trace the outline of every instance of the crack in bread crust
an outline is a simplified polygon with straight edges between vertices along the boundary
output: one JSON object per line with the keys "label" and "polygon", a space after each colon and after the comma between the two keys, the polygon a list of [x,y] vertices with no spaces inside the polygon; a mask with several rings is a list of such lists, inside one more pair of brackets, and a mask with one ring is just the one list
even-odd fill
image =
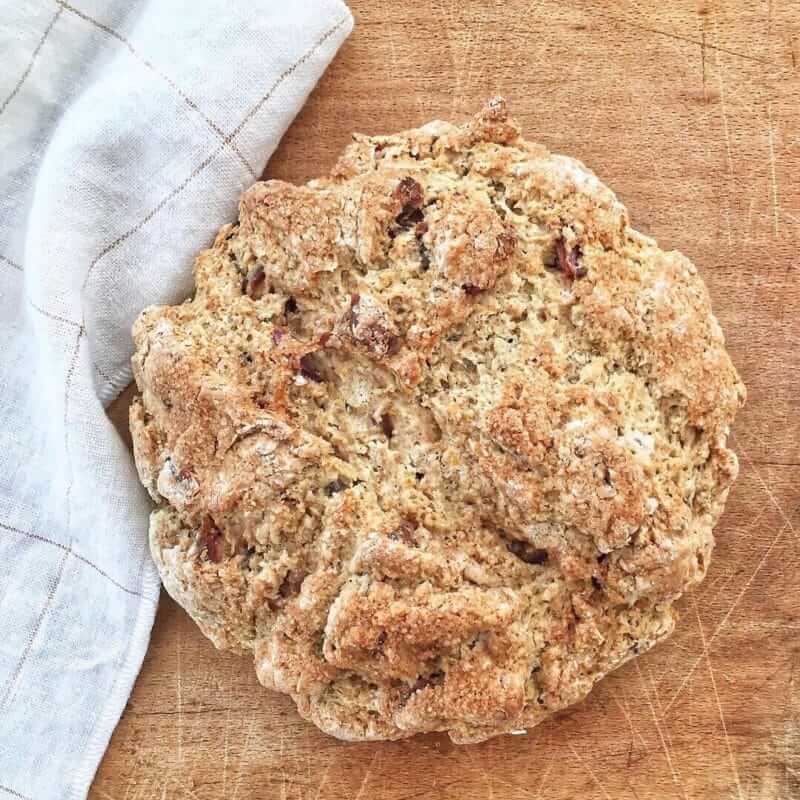
{"label": "crack in bread crust", "polygon": [[238,223],[225,226],[195,264],[196,294],[182,305],[146,308],[135,324],[134,374],[141,394],[130,409],[135,455],[141,480],[157,504],[150,525],[151,548],[165,586],[217,646],[253,654],[260,682],[293,697],[301,714],[330,734],[347,739],[396,739],[427,731],[447,731],[455,742],[470,742],[533,725],[586,695],[597,680],[672,632],[675,600],[704,577],[713,543],[713,531],[738,467],[725,441],[745,394],[693,264],[630,228],[627,212],[610,190],[580,163],[524,140],[499,97],[462,127],[438,122],[392,136],[355,136],[329,177],[297,187],[277,181],[257,183],[243,194]]}

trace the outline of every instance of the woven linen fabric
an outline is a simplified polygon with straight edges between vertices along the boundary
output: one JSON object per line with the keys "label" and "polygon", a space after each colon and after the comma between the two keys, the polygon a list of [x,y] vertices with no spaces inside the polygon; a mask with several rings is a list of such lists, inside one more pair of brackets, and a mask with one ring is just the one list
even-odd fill
{"label": "woven linen fabric", "polygon": [[143,660],[157,604],[159,581],[145,542],[149,505],[130,456],[103,409],[130,381],[131,323],[147,304],[175,302],[190,293],[192,259],[223,223],[235,219],[239,193],[258,177],[269,155],[352,27],[352,16],[341,0],[226,2],[222,0],[0,0],[0,317],[0,799],[45,800],[84,798]]}

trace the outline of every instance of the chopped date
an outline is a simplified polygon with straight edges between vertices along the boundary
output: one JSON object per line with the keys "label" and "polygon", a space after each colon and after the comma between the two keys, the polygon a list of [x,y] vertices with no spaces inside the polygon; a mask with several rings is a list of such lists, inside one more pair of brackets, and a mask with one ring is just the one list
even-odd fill
{"label": "chopped date", "polygon": [[389,413],[384,413],[381,417],[381,428],[384,434],[388,439],[392,438],[394,431],[394,423],[392,418]]}
{"label": "chopped date", "polygon": [[407,176],[398,183],[393,192],[393,197],[400,201],[404,206],[407,205],[418,208],[422,205],[423,199],[423,194],[421,185],[411,177]]}
{"label": "chopped date", "polygon": [[402,528],[410,532],[415,531],[419,526],[419,521],[415,514],[408,513],[403,516],[403,520],[401,524]]}
{"label": "chopped date", "polygon": [[214,563],[219,563],[222,561],[224,553],[224,546],[221,534],[217,536],[206,538],[206,549],[209,559]]}
{"label": "chopped date", "polygon": [[186,470],[182,468],[180,470],[171,456],[168,456],[165,462],[169,469],[170,473],[175,479],[180,480],[184,480],[183,474]]}
{"label": "chopped date", "polygon": [[525,563],[539,565],[545,563],[548,558],[548,554],[547,550],[535,547],[529,543],[517,540],[512,540],[507,543],[507,549]]}
{"label": "chopped date", "polygon": [[[421,209],[423,202],[423,191],[421,185],[411,177],[405,177],[398,184],[392,193],[394,198],[400,201],[402,207],[400,212],[395,219],[395,223],[400,230],[404,230],[424,224],[424,215]],[[396,235],[397,231],[390,231],[390,235]]]}
{"label": "chopped date", "polygon": [[418,520],[412,515],[406,515],[401,522],[399,527],[388,534],[388,538],[393,541],[402,542],[406,545],[412,547],[416,547],[417,543],[414,534],[419,526]]}
{"label": "chopped date", "polygon": [[325,488],[325,492],[329,497],[333,495],[342,491],[347,488],[345,483],[338,478],[328,484]]}
{"label": "chopped date", "polygon": [[357,324],[358,320],[358,312],[357,308],[360,301],[360,295],[354,292],[351,296],[350,301],[349,320],[351,328]]}
{"label": "chopped date", "polygon": [[396,355],[402,347],[402,340],[385,327],[387,320],[368,304],[366,309],[362,310],[359,306],[362,297],[358,294],[352,294],[349,308],[344,317],[344,321],[348,324],[354,339],[361,344],[366,346],[374,353],[382,357]]}
{"label": "chopped date", "polygon": [[194,479],[192,472],[188,469],[184,467],[179,469],[171,457],[168,457],[166,461],[171,474],[174,479],[179,482],[186,482]]}
{"label": "chopped date", "polygon": [[314,382],[319,383],[324,382],[324,377],[313,361],[313,353],[308,353],[300,358],[300,374],[304,377]]}
{"label": "chopped date", "polygon": [[412,693],[415,693],[429,686],[437,686],[444,682],[444,673],[440,671],[437,671],[427,676],[423,676],[417,679],[417,680],[412,687]]}
{"label": "chopped date", "polygon": [[387,347],[387,356],[393,356],[400,352],[402,348],[403,342],[401,338],[397,336],[390,336],[388,340]]}
{"label": "chopped date", "polygon": [[396,218],[396,223],[401,230],[405,230],[419,225],[424,223],[424,215],[421,209],[407,205],[403,207],[400,213]]}
{"label": "chopped date", "polygon": [[297,570],[292,570],[287,573],[278,590],[281,597],[285,598],[295,596],[299,594],[303,581],[307,574]]}
{"label": "chopped date", "polygon": [[350,306],[344,316],[344,320],[349,326],[351,332],[354,332],[359,320],[359,311],[358,307],[360,300],[360,294],[355,293],[350,296]]}
{"label": "chopped date", "polygon": [[275,345],[279,345],[282,340],[286,334],[285,330],[279,327],[275,327],[272,332],[272,340]]}
{"label": "chopped date", "polygon": [[253,299],[258,299],[263,296],[266,282],[266,279],[263,267],[257,266],[250,271],[245,279],[243,287],[243,292]]}
{"label": "chopped date", "polygon": [[513,229],[508,228],[497,236],[497,242],[495,254],[498,259],[503,260],[507,259],[513,254],[517,241],[517,236]]}
{"label": "chopped date", "polygon": [[210,516],[205,516],[201,524],[200,541],[201,546],[205,551],[209,560],[214,563],[220,563],[224,556],[224,540],[221,532],[216,526]]}
{"label": "chopped date", "polygon": [[423,272],[427,272],[430,267],[430,254],[426,246],[421,242],[419,243],[420,261],[420,270]]}
{"label": "chopped date", "polygon": [[563,237],[556,240],[555,246],[558,268],[571,280],[584,277],[587,273],[586,267],[581,264],[582,251],[578,246],[574,246],[568,250]]}

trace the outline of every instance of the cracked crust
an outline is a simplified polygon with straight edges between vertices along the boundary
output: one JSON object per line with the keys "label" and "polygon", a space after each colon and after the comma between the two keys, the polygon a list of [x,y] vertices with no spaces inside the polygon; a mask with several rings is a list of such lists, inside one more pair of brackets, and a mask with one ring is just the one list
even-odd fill
{"label": "cracked crust", "polygon": [[738,466],[725,438],[745,392],[727,354],[703,284],[691,262],[630,228],[626,208],[580,163],[524,141],[499,98],[462,127],[436,122],[393,136],[355,137],[329,178],[295,186],[276,181],[255,184],[242,197],[238,224],[225,226],[195,264],[196,295],[179,306],[147,308],[135,324],[134,374],[141,394],[130,411],[138,473],[157,505],[149,526],[152,551],[167,589],[217,646],[253,654],[260,682],[293,697],[301,714],[329,733],[345,739],[394,739],[425,731],[447,731],[455,742],[471,742],[532,725],[586,695],[596,680],[672,632],[675,599],[705,576],[717,521]]}

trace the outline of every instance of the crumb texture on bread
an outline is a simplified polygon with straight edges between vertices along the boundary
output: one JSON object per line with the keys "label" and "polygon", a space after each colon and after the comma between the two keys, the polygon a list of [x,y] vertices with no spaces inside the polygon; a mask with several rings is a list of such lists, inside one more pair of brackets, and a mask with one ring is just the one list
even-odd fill
{"label": "crumb texture on bread", "polygon": [[130,410],[135,453],[140,478],[157,505],[150,524],[151,548],[167,589],[217,646],[252,654],[261,683],[293,697],[301,714],[329,733],[345,739],[395,739],[426,731],[447,731],[455,742],[471,742],[529,726],[584,697],[601,677],[669,634],[674,625],[673,601],[704,577],[713,543],[712,532],[738,468],[726,435],[745,396],[702,282],[691,262],[631,228],[625,207],[583,164],[526,141],[499,97],[462,127],[438,121],[394,136],[355,136],[329,177],[300,186],[260,181],[242,195],[239,222],[225,226],[195,264],[196,294],[181,305],[147,308],[135,323],[134,371],[140,394]]}

